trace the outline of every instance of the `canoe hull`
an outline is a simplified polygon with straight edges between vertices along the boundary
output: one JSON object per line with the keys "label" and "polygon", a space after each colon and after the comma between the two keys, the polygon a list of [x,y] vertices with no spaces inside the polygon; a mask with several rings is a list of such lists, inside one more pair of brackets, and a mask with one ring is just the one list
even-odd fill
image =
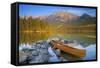
{"label": "canoe hull", "polygon": [[67,46],[67,44],[65,44],[59,41],[55,41],[53,39],[50,43],[52,44],[54,48],[60,49],[60,50],[70,54],[80,58],[85,57],[86,53],[86,50],[82,49],[78,49],[70,46]]}

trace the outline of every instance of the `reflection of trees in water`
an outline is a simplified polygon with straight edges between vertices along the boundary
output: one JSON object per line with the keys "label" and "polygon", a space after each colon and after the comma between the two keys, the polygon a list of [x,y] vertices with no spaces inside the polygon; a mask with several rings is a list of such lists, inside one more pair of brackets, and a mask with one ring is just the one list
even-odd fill
{"label": "reflection of trees in water", "polygon": [[47,38],[52,37],[59,35],[64,37],[67,38],[67,37],[65,36],[70,35],[70,39],[72,35],[73,36],[76,35],[76,36],[81,35],[90,37],[94,37],[95,38],[96,31],[94,30],[96,29],[94,23],[93,25],[89,25],[85,26],[87,25],[81,26],[83,25],[79,26],[80,25],[76,26],[78,25],[74,26],[76,25],[72,26],[74,25],[69,25],[65,23],[49,23],[36,19],[32,19],[32,17],[28,17],[30,18],[25,19],[27,18],[20,18],[19,27],[19,35],[20,43],[25,43],[29,42],[27,43],[35,42],[39,40],[49,39]]}

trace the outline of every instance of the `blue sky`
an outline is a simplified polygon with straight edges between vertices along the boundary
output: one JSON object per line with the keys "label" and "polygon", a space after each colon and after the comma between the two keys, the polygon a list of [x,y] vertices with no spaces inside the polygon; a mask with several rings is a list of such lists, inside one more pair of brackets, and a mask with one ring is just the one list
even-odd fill
{"label": "blue sky", "polygon": [[52,14],[56,12],[63,11],[69,12],[80,16],[85,13],[86,13],[92,16],[96,16],[96,9],[94,8],[85,8],[71,7],[64,7],[54,6],[50,6],[36,5],[30,5],[24,4],[20,4],[19,7],[19,16],[37,16],[48,15]]}

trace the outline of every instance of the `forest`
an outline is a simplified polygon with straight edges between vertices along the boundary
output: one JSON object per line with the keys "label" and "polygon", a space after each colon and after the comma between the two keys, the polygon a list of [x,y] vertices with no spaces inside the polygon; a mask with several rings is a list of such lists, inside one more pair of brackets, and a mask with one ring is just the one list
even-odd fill
{"label": "forest", "polygon": [[[96,24],[92,23],[91,25],[91,21],[87,24],[83,24],[77,25],[76,23],[76,25],[72,23],[70,24],[67,22],[68,23],[64,22],[66,23],[61,22],[59,23],[53,22],[49,22],[41,20],[37,18],[32,18],[31,16],[29,17],[25,17],[21,18],[20,16],[19,23],[19,37],[20,43],[29,43],[36,42],[38,40],[43,40],[47,39],[51,37],[55,37],[58,36],[67,38],[69,38],[65,36],[69,36],[70,37],[78,35],[81,36],[89,37],[95,39],[96,37]],[[82,23],[85,22],[85,23],[88,21],[82,21]],[[79,23],[79,21],[74,22],[77,23]]]}

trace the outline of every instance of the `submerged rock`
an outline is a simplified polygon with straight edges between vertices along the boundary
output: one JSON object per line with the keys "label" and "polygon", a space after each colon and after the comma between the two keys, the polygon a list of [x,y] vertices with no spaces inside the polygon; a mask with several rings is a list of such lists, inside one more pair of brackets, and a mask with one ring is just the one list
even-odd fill
{"label": "submerged rock", "polygon": [[50,48],[49,46],[48,51],[51,56],[50,56],[48,61],[51,62],[57,62],[62,60],[60,59],[59,58],[55,53],[51,47]]}
{"label": "submerged rock", "polygon": [[24,63],[22,62],[26,61],[28,55],[26,55],[28,54],[22,51],[19,51],[19,63]]}
{"label": "submerged rock", "polygon": [[[21,52],[25,53],[24,54],[24,55],[19,56],[20,60],[19,58],[20,62],[25,62],[23,61],[30,63],[37,63],[50,62],[57,62],[66,61],[64,58],[60,57],[61,51],[58,49],[54,50],[56,49],[53,49],[51,44],[50,43],[50,39],[46,40],[48,41],[43,41],[41,40],[36,43],[33,43],[32,46],[27,44],[25,46],[25,43],[23,47],[21,44],[21,48],[19,47]],[[66,41],[58,38],[53,38],[53,40],[59,40],[63,42],[64,42]],[[68,42],[67,40],[66,42]]]}
{"label": "submerged rock", "polygon": [[[19,62],[21,63],[25,62],[30,63],[42,63],[40,62],[44,63],[42,62],[48,62],[49,56],[50,56],[48,52],[48,47],[49,47],[51,46],[47,43],[49,42],[43,41],[38,41],[37,43],[33,43],[31,47],[27,45],[21,46],[21,47],[20,51],[24,53],[25,54],[18,57],[20,57]],[[19,48],[20,48],[20,47],[19,46]]]}
{"label": "submerged rock", "polygon": [[39,51],[35,50],[33,51],[32,52],[32,56],[38,56],[39,55]]}

